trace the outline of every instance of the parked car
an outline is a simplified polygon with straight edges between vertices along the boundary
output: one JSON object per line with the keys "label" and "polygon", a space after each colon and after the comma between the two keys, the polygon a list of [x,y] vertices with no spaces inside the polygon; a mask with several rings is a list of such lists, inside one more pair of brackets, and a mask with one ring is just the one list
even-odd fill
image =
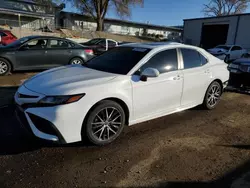
{"label": "parked car", "polygon": [[223,89],[227,84],[229,77],[229,72],[227,69],[227,64],[211,55],[201,48],[175,43],[169,43],[165,44],[161,43],[135,43],[117,47],[105,53],[90,60],[84,65],[74,65],[52,69],[38,74],[25,82],[18,90],[15,95],[15,101],[17,105],[17,116],[22,124],[29,129],[31,133],[40,138],[56,142],[69,143],[79,141],[87,137],[92,143],[98,145],[105,145],[115,140],[121,133],[125,125],[132,125],[177,112],[203,104],[206,109],[213,109],[218,105]]}
{"label": "parked car", "polygon": [[235,89],[239,89],[248,90],[250,91],[250,58],[240,58],[242,59],[238,59],[228,65],[228,69],[230,72],[230,78],[229,85],[235,88]]}
{"label": "parked car", "polygon": [[79,43],[82,44],[84,46],[90,47],[93,51],[95,55],[99,55],[117,46],[118,46],[118,42],[114,40],[110,39],[102,38],[95,38],[91,40],[88,40],[90,41],[83,43]]}
{"label": "parked car", "polygon": [[0,45],[4,45],[4,46],[9,44],[17,40],[17,37],[10,32],[12,31],[5,30],[1,30],[0,28]]}
{"label": "parked car", "polygon": [[26,70],[47,69],[63,65],[72,64],[81,64],[85,62],[92,57],[92,56],[88,49],[72,41],[65,39],[56,37],[36,36],[28,36],[20,39],[6,46],[0,48],[0,76],[5,75],[12,71],[19,70]]}
{"label": "parked car", "polygon": [[233,60],[240,58],[245,54],[248,52],[240,46],[236,45],[219,45],[214,48],[206,50],[209,52],[213,55],[220,59],[225,61],[227,63]]}

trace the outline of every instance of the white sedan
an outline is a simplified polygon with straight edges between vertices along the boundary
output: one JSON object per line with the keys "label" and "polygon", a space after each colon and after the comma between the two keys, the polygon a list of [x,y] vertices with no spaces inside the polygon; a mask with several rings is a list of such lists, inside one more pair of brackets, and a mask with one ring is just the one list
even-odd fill
{"label": "white sedan", "polygon": [[236,45],[219,45],[214,48],[206,50],[209,52],[213,55],[220,59],[225,61],[226,63],[232,60],[238,59],[242,57],[248,52],[240,46]]}
{"label": "white sedan", "polygon": [[80,141],[86,138],[94,144],[99,145],[105,145],[115,140],[121,133],[125,125],[132,125],[170,114],[188,109],[202,104],[206,109],[212,109],[216,107],[219,101],[224,87],[226,87],[229,77],[227,66],[224,62],[216,58],[200,48],[185,45],[177,43],[146,43],[138,44],[134,43],[120,46],[91,60],[85,65],[79,65],[65,66],[49,70],[36,75],[25,82],[18,90],[15,95],[15,101],[17,105],[16,115],[24,127],[37,137],[44,139],[61,143],[68,143]]}

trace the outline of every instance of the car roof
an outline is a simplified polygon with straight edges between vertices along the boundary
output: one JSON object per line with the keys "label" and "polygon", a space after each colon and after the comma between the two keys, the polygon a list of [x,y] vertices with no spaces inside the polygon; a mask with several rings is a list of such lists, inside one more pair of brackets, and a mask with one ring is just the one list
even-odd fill
{"label": "car roof", "polygon": [[62,39],[67,40],[67,39],[59,37],[51,36],[43,36],[36,35],[32,36],[26,36],[31,39],[40,38],[53,39]]}
{"label": "car roof", "polygon": [[194,49],[194,46],[191,46],[175,42],[151,42],[147,43],[133,43],[123,44],[120,46],[134,47],[143,48],[147,48],[152,49],[166,47],[193,47]]}

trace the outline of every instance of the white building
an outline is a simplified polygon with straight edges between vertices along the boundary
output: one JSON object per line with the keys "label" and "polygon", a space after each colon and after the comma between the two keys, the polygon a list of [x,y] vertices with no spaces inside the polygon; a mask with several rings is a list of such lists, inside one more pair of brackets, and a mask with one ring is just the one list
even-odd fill
{"label": "white building", "polygon": [[[181,35],[183,29],[179,28],[170,27],[141,23],[127,21],[115,19],[110,19],[108,18],[104,20],[104,31],[117,34],[130,35],[140,35],[147,34],[162,35],[162,37],[166,37],[170,34],[175,34],[179,36]],[[66,28],[74,30],[86,30],[95,31],[97,26],[97,25],[90,17],[86,15],[76,14],[77,13],[63,12],[63,10],[60,14],[60,24],[61,28]]]}
{"label": "white building", "polygon": [[190,19],[184,20],[184,24],[183,39],[185,43],[202,47],[206,49],[214,47],[220,44],[235,44],[240,45],[245,48],[250,50],[250,14],[249,13],[245,14],[231,15],[227,16],[213,17]]}

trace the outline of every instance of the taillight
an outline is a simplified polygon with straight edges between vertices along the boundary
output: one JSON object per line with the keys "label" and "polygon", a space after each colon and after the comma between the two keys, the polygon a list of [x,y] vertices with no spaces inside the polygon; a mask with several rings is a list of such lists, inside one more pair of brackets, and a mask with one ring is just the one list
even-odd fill
{"label": "taillight", "polygon": [[89,54],[92,55],[94,54],[93,50],[89,49],[85,49],[84,51]]}

